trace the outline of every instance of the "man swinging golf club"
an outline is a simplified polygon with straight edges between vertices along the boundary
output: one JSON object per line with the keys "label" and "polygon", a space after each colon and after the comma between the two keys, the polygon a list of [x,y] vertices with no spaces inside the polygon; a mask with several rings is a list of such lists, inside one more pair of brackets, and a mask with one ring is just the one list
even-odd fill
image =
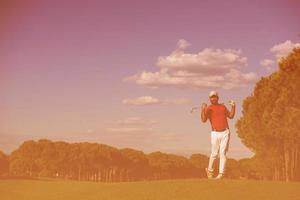
{"label": "man swinging golf club", "polygon": [[206,122],[209,118],[211,125],[212,130],[211,133],[211,154],[209,159],[208,168],[206,168],[207,177],[212,180],[213,176],[213,166],[214,162],[218,155],[218,153],[220,154],[219,173],[216,179],[222,179],[224,176],[226,161],[226,154],[228,150],[230,136],[230,132],[227,120],[227,117],[233,119],[235,112],[235,102],[231,100],[229,103],[231,106],[231,110],[229,111],[224,104],[218,104],[219,97],[217,91],[212,91],[209,93],[209,97],[211,105],[207,106],[204,102],[201,107],[201,121]]}

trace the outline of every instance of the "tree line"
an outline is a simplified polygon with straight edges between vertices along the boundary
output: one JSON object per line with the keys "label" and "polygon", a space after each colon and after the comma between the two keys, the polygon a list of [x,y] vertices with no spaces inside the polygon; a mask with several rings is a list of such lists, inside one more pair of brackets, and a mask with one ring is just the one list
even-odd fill
{"label": "tree line", "polygon": [[[103,144],[83,142],[81,143],[69,143],[61,141],[51,141],[46,139],[42,139],[37,141],[29,140],[20,145],[21,146],[9,155],[0,153],[0,176],[39,178],[43,177],[56,178],[75,180],[82,180],[106,182],[137,181],[171,179],[200,178],[206,178],[205,168],[208,163],[208,156],[199,154],[193,154],[188,158],[173,154],[169,154],[157,151],[147,154],[143,152],[129,148],[119,149]],[[227,178],[237,178],[241,177],[252,178],[249,170],[240,170],[241,162],[234,159],[228,159],[227,166]]]}
{"label": "tree line", "polygon": [[[129,148],[120,149],[107,145],[103,144],[83,142],[81,143],[69,143],[61,141],[54,142],[46,139],[42,139],[37,141],[30,140],[25,142],[17,149],[9,155],[6,155],[0,151],[0,178],[41,178],[45,177],[72,180],[82,180],[100,182],[144,181],[149,180],[177,179],[196,178],[206,178],[205,169],[208,163],[208,156],[200,154],[192,154],[189,158],[173,154],[164,153],[159,151],[146,154],[144,152]],[[256,156],[253,157],[237,160],[228,158],[226,168],[226,178],[233,179],[244,179],[271,180],[271,178],[262,174],[269,166]],[[215,172],[218,173],[218,160],[216,160]]]}

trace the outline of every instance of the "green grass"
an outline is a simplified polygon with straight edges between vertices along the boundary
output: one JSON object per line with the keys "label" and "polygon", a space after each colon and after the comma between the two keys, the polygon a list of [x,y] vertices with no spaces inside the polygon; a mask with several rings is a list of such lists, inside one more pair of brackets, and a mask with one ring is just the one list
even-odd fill
{"label": "green grass", "polygon": [[77,181],[43,180],[0,180],[0,199],[3,200],[203,200],[231,200],[235,199],[246,200],[300,200],[300,183],[293,183],[262,181],[236,180],[218,180],[190,179],[188,180],[168,180],[160,181],[138,182],[108,183],[81,182]]}

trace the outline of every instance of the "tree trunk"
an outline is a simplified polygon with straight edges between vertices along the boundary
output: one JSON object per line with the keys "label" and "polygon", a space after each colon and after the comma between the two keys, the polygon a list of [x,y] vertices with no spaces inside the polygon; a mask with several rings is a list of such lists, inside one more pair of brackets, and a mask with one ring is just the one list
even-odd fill
{"label": "tree trunk", "polygon": [[105,169],[105,182],[108,182],[109,178],[109,169]]}
{"label": "tree trunk", "polygon": [[81,165],[79,165],[78,170],[78,179],[80,182],[81,178]]}
{"label": "tree trunk", "polygon": [[30,168],[29,173],[30,177],[32,177],[32,164],[30,164]]}
{"label": "tree trunk", "polygon": [[290,162],[290,157],[288,147],[287,141],[285,141],[284,148],[284,158],[285,168],[284,166],[285,172],[285,181],[288,182],[290,181],[290,175],[289,171],[290,167],[289,168]]}
{"label": "tree trunk", "polygon": [[294,142],[293,142],[291,150],[291,161],[290,172],[290,176],[291,180],[294,180],[294,176],[295,162],[295,155]]}
{"label": "tree trunk", "polygon": [[113,180],[113,168],[109,168],[109,182],[112,182]]}
{"label": "tree trunk", "polygon": [[278,167],[276,164],[274,170],[273,179],[274,181],[278,181],[279,179],[279,172]]}
{"label": "tree trunk", "polygon": [[295,171],[296,172],[295,174],[296,178],[295,176],[296,180],[300,180],[297,178],[300,178],[299,175],[300,168],[299,161],[298,159],[300,150],[298,145],[296,142],[296,148],[295,146],[296,151],[295,158],[295,164],[296,162]]}
{"label": "tree trunk", "polygon": [[99,167],[98,169],[98,176],[97,180],[101,182],[101,171]]}

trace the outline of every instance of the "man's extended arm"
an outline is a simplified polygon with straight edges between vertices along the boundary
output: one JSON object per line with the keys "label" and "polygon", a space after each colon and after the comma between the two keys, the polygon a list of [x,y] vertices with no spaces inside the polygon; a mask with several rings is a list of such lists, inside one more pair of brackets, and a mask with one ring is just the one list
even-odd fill
{"label": "man's extended arm", "polygon": [[207,110],[207,104],[203,103],[201,107],[201,111],[200,116],[201,114],[201,120],[202,122],[206,122],[208,117],[207,116],[206,108]]}
{"label": "man's extended arm", "polygon": [[231,104],[230,102],[231,108],[231,109],[229,113],[228,114],[228,118],[233,119],[235,114],[235,107],[236,107],[234,102],[232,102]]}

